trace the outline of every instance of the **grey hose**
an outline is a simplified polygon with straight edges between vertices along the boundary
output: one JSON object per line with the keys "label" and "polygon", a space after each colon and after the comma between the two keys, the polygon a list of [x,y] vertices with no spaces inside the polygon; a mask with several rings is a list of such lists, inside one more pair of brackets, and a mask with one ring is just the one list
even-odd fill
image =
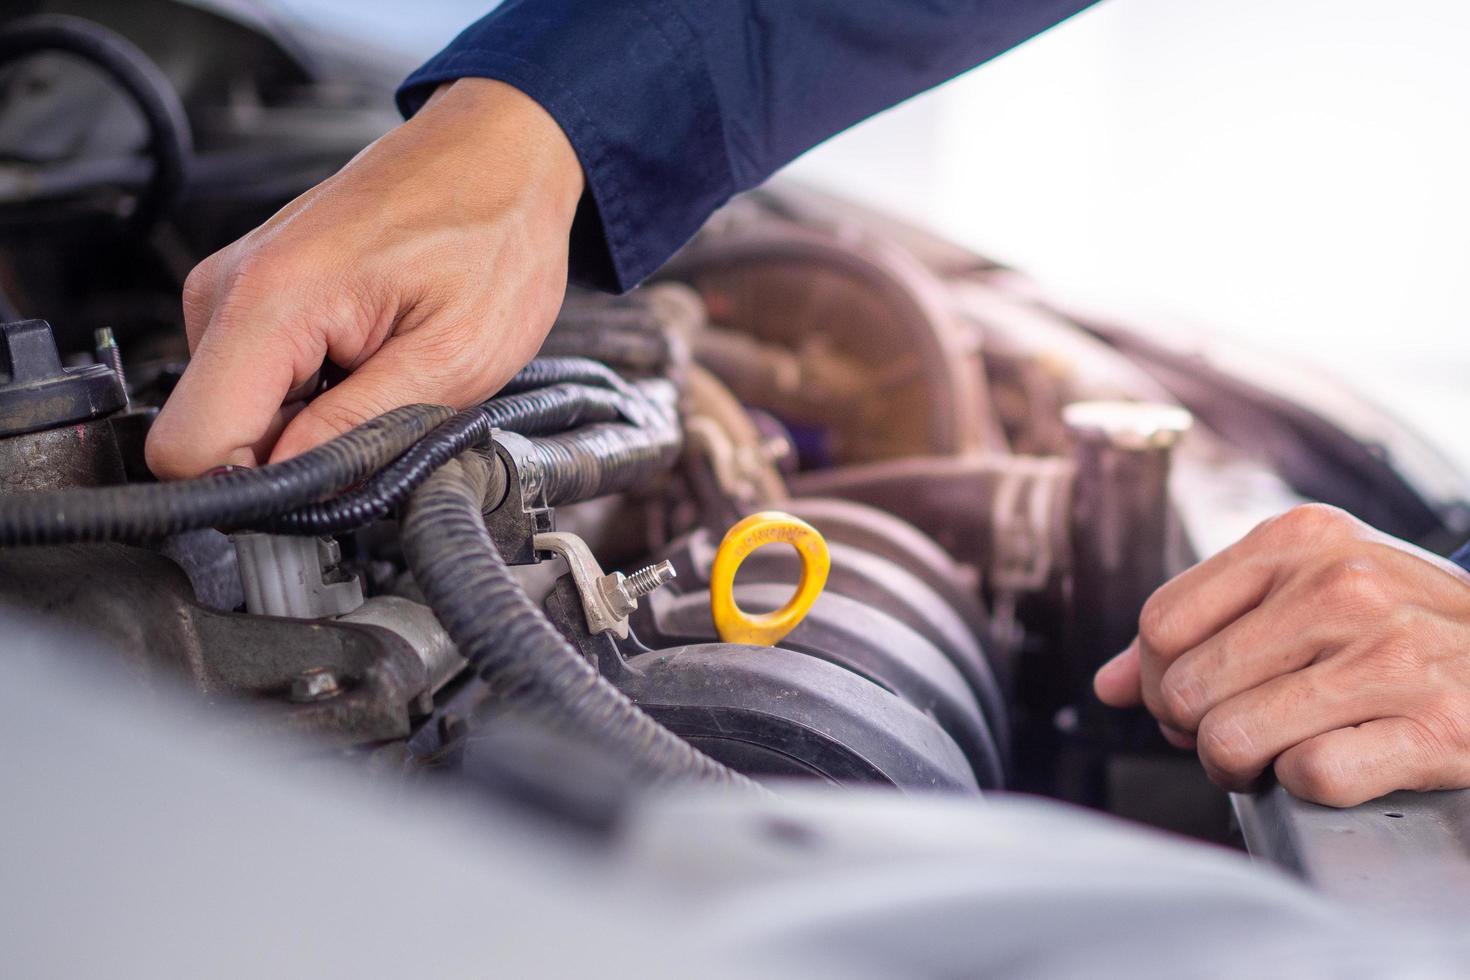
{"label": "grey hose", "polygon": [[444,466],[410,497],[400,532],[407,561],[428,602],[476,674],[498,699],[548,719],[577,739],[610,746],[631,762],[637,777],[653,782],[693,779],[745,786],[755,784],[700,752],[649,717],[583,658],[533,603],[509,571],[487,531],[481,510],[489,482],[487,463],[472,452]]}

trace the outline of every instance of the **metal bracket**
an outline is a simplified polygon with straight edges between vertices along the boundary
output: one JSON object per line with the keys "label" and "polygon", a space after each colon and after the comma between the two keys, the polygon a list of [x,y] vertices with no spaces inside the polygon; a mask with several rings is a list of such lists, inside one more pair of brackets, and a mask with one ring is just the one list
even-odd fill
{"label": "metal bracket", "polygon": [[638,608],[638,598],[655,590],[675,577],[673,566],[667,561],[625,577],[621,572],[605,574],[586,544],[579,536],[566,532],[545,532],[534,535],[535,550],[556,554],[566,561],[583,606],[589,632],[594,635],[610,632],[621,640],[629,636],[628,616]]}
{"label": "metal bracket", "polygon": [[552,509],[544,504],[540,477],[529,440],[518,434],[496,430],[493,437],[496,458],[503,468],[504,494],[500,501],[486,512],[486,528],[506,563],[510,565],[529,565],[539,562],[534,541],[538,534],[551,532],[554,525]]}

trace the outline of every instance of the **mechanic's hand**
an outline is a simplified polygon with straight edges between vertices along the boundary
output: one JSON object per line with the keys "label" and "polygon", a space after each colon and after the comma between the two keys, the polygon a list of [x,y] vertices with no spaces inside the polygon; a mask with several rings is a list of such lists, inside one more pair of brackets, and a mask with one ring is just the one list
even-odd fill
{"label": "mechanic's hand", "polygon": [[[223,463],[249,465],[295,455],[389,409],[418,401],[462,408],[488,397],[536,353],[558,310],[565,292],[569,231],[584,182],[580,166],[566,136],[540,106],[512,87],[490,80],[466,79],[445,86],[417,115],[364,150],[340,172],[294,201],[261,227],[203,262],[186,282],[184,304],[191,362],[147,438],[147,463],[160,478],[193,476]],[[304,407],[287,396],[308,387],[326,358],[353,373]]]}
{"label": "mechanic's hand", "polygon": [[1263,523],[1238,543],[1159,588],[1143,609],[1138,640],[1099,671],[1094,682],[1098,697],[1115,708],[1146,704],[1173,745],[1196,748],[1209,776],[1224,789],[1244,790],[1272,763],[1280,783],[1300,798],[1335,806],[1352,806],[1397,789],[1470,788],[1470,575],[1445,560],[1374,530],[1337,509],[1312,504]]}

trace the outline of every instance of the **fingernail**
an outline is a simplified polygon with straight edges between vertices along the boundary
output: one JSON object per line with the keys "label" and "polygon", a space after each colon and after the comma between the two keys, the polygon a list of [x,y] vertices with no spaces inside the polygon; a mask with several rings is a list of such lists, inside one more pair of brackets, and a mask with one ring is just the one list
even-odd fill
{"label": "fingernail", "polygon": [[226,459],[225,466],[234,467],[252,468],[258,464],[254,451],[249,447],[242,447],[231,452]]}

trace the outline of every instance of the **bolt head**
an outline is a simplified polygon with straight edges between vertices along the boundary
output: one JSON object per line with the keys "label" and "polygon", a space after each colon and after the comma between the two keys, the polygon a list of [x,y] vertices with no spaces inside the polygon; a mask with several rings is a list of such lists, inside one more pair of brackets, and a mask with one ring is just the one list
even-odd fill
{"label": "bolt head", "polygon": [[329,667],[313,667],[299,673],[291,680],[290,701],[297,703],[313,703],[329,699],[339,694],[341,689],[337,676]]}
{"label": "bolt head", "polygon": [[618,618],[626,617],[637,608],[637,600],[628,593],[626,586],[626,577],[620,572],[614,572],[603,576],[599,581],[599,586],[611,612]]}

